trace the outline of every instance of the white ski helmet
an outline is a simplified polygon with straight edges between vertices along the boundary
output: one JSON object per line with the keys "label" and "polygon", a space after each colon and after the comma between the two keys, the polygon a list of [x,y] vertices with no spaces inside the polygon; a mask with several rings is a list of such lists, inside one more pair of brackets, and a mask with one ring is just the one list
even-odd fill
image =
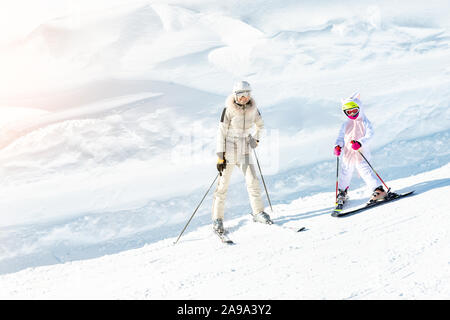
{"label": "white ski helmet", "polygon": [[251,88],[250,84],[246,81],[239,81],[235,83],[233,87],[233,93],[246,92],[251,92],[252,89]]}

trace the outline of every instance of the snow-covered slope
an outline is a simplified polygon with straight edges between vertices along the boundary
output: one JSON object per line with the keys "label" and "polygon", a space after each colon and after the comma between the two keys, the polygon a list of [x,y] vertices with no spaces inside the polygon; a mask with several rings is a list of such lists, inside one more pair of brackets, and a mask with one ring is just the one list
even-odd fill
{"label": "snow-covered slope", "polygon": [[[423,174],[439,168],[446,180],[450,153],[450,47],[449,5],[447,1],[433,1],[428,4],[385,1],[361,2],[348,0],[337,3],[330,1],[227,1],[222,3],[198,0],[69,1],[47,0],[40,6],[20,1],[8,1],[0,14],[0,26],[9,31],[0,36],[0,274],[14,273],[29,268],[94,258],[163,243],[177,236],[216,174],[215,135],[223,104],[235,80],[244,78],[252,84],[256,101],[265,121],[267,133],[257,150],[273,204],[289,206],[306,198],[321,208],[327,208],[334,201],[335,161],[332,150],[337,131],[344,118],[339,106],[340,99],[359,89],[365,109],[376,130],[372,145],[372,164],[387,182]],[[242,177],[235,173],[228,195],[226,219],[246,228],[249,205]],[[198,233],[209,239],[211,198],[210,194],[191,223],[186,239]],[[351,190],[363,187],[361,180],[355,175]],[[357,197],[369,196],[361,188]]]}
{"label": "snow-covered slope", "polygon": [[[450,165],[433,171],[390,182],[399,191],[415,190],[415,195],[345,218],[334,218],[330,216],[332,193],[323,193],[300,198],[287,205],[275,205],[273,215],[276,225],[269,226],[252,222],[248,214],[225,222],[230,236],[237,244],[233,246],[225,245],[218,241],[209,226],[191,228],[175,246],[176,236],[147,244],[140,248],[98,258],[27,269],[19,272],[0,276],[0,298],[41,299],[285,299],[439,299],[448,298],[450,291],[450,263],[448,253],[449,234],[448,229],[448,206],[446,197],[450,190]],[[362,190],[356,190],[350,194],[353,205],[363,202]],[[298,233],[291,229],[306,225],[307,231]]]}

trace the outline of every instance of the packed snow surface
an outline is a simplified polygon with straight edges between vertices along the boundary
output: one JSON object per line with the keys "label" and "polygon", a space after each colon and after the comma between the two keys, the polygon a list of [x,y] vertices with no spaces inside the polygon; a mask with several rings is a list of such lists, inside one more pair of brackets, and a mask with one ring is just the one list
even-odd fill
{"label": "packed snow surface", "polygon": [[[2,2],[0,16],[0,43],[0,298],[313,298],[324,299],[407,298],[450,298],[448,194],[450,147],[450,6],[447,1],[412,2],[406,1],[242,1],[213,2],[204,0],[65,1],[47,0],[39,5],[22,0]],[[227,248],[210,231],[211,192],[206,198],[177,246],[172,245],[216,175],[215,135],[225,100],[235,81],[243,79],[251,82],[254,97],[265,122],[266,134],[256,149],[274,209],[275,226],[254,225],[249,216],[250,208],[242,176],[236,170],[228,194],[225,223],[237,245]],[[340,100],[359,90],[364,109],[374,128],[371,164],[394,191],[416,190],[413,196],[348,218],[334,219],[328,215],[334,203],[336,164],[333,149],[338,130],[345,117],[340,109]],[[362,204],[371,195],[355,172],[350,191],[352,205]],[[307,231],[297,234],[287,227],[307,226]]]}
{"label": "packed snow surface", "polygon": [[[28,269],[0,276],[0,298],[41,299],[437,299],[448,298],[450,291],[450,264],[448,252],[449,241],[447,199],[450,189],[450,165],[412,177],[392,181],[393,186],[402,191],[416,190],[413,195],[346,218],[331,218],[330,192],[300,198],[287,205],[274,206],[274,226],[252,222],[249,214],[226,221],[230,237],[237,244],[229,245],[221,243],[208,226],[197,227],[186,234],[174,245],[175,238],[169,238],[145,245],[141,248],[88,260],[75,261]],[[352,206],[366,201],[361,195],[361,189],[350,193]],[[296,232],[303,225],[307,231]]]}

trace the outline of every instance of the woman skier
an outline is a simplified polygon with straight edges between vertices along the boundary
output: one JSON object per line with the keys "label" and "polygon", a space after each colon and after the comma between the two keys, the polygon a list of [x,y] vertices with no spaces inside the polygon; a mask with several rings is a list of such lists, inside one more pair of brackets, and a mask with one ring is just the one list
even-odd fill
{"label": "woman skier", "polygon": [[[250,148],[256,148],[259,142],[261,132],[264,128],[263,120],[254,100],[251,96],[251,87],[249,83],[245,81],[239,81],[234,85],[232,94],[227,99],[221,117],[218,130],[216,151],[218,156],[217,168],[220,175],[217,187],[214,193],[212,213],[213,225],[214,231],[220,234],[224,234],[225,230],[223,224],[225,203],[227,191],[233,170],[235,166],[239,167],[244,175],[253,215],[253,221],[271,224],[270,216],[264,212],[264,207],[261,195],[261,190],[253,161],[250,155]],[[253,136],[250,132],[255,124],[256,130]]]}
{"label": "woman skier", "polygon": [[385,198],[387,194],[383,187],[381,182],[365,160],[361,156],[360,152],[368,159],[370,159],[370,152],[368,144],[374,133],[372,125],[361,109],[362,104],[360,100],[360,95],[357,91],[351,97],[341,100],[342,110],[348,119],[341,127],[335,143],[334,153],[337,157],[343,154],[343,160],[341,163],[338,180],[338,189],[337,204],[343,204],[348,198],[347,194],[352,176],[355,168],[368,187],[373,191],[372,197],[370,198],[369,202],[380,200]]}

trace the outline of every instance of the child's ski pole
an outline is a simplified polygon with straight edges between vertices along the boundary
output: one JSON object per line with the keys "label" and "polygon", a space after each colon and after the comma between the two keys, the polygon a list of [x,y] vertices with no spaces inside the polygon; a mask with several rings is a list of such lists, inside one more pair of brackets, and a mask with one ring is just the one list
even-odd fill
{"label": "child's ski pole", "polygon": [[338,184],[339,168],[339,156],[337,156],[336,159],[337,159],[336,174],[336,202],[335,200],[336,204],[337,205],[338,189]]}
{"label": "child's ski pole", "polygon": [[386,191],[389,192],[391,188],[388,187],[381,178],[371,165],[364,155],[362,153],[359,149],[358,151],[369,166],[380,180],[388,190]]}

